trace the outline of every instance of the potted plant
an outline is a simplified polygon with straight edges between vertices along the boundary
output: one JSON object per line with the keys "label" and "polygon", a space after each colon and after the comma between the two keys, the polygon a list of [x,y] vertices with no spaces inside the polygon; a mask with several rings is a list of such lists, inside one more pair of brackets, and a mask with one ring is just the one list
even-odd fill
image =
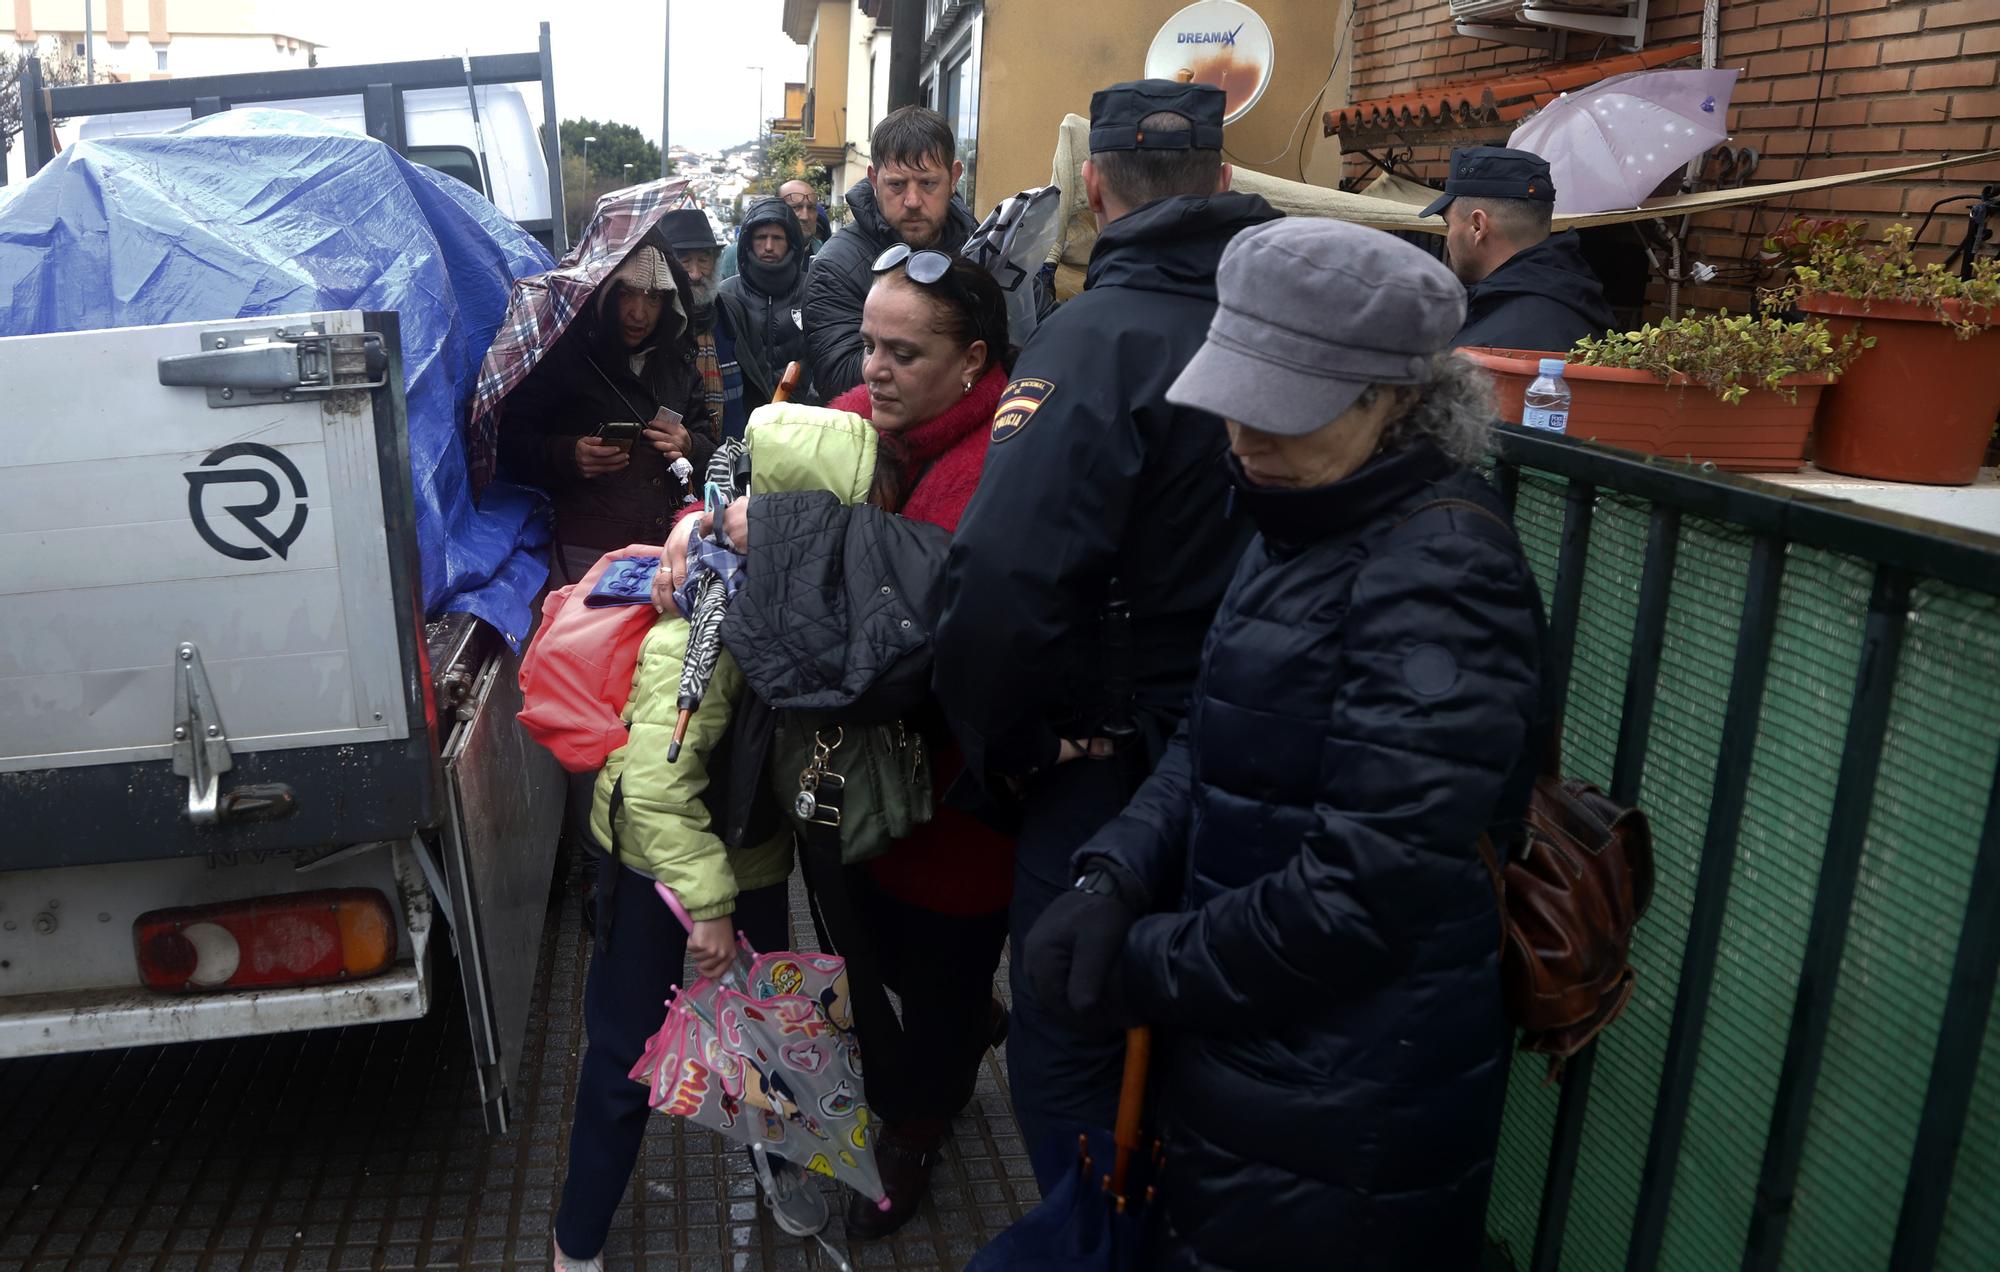
{"label": "potted plant", "polygon": [[[1564,376],[1572,396],[1568,433],[1636,451],[1712,463],[1721,468],[1747,472],[1796,471],[1802,466],[1820,395],[1860,352],[1856,337],[1836,338],[1823,321],[1790,322],[1722,313],[1693,315],[1579,341],[1569,354]],[[1502,420],[1520,423],[1524,392],[1536,375],[1539,352],[1469,348],[1460,352],[1494,372]]]}
{"label": "potted plant", "polygon": [[1848,232],[1792,234],[1796,256],[1791,282],[1775,294],[1776,300],[1828,319],[1837,333],[1862,337],[1870,348],[1822,405],[1815,462],[1829,470],[1857,476],[1933,484],[1964,485],[1976,480],[2000,406],[2000,300],[2000,261],[1979,260],[1966,279],[1936,263],[1918,264],[1913,248],[1915,229],[1900,222],[1885,229],[1883,245],[1870,248]]}

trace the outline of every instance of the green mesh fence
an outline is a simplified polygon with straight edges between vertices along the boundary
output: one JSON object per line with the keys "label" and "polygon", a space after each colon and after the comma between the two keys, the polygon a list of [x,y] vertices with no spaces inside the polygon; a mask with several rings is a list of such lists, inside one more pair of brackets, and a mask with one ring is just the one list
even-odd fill
{"label": "green mesh fence", "polygon": [[[2000,743],[2000,599],[1922,581],[1915,587],[1820,1080],[1811,1107],[1783,1266],[1800,1271],[1888,1266]],[[1789,547],[1734,873],[1659,1267],[1699,1272],[1740,1265],[1756,1196],[1832,811],[1875,568],[1869,561],[1794,544]],[[1657,879],[1653,904],[1634,941],[1639,991],[1599,1048],[1564,1238],[1562,1266],[1584,1272],[1623,1268],[1637,1207],[1719,754],[1750,554],[1749,536],[1725,523],[1689,517],[1682,524],[1640,801],[1653,822]],[[1607,785],[1615,760],[1650,505],[1605,492],[1595,502],[1565,721],[1564,770]],[[1961,1147],[1937,1267],[2000,1267],[2000,1014],[1995,1014]],[[1559,1092],[1542,1084],[1542,1062],[1525,1056],[1514,1067],[1487,1225],[1498,1252],[1523,1269],[1533,1244]],[[1546,596],[1555,589],[1566,486],[1559,476],[1521,472],[1516,524]]]}
{"label": "green mesh fence", "polygon": [[[1655,843],[1655,894],[1646,919],[1636,934],[1632,959],[1639,979],[1627,1012],[1601,1042],[1579,1162],[1578,1186],[1564,1251],[1567,1269],[1620,1268],[1637,1207],[1640,1177],[1665,1054],[1708,811],[1705,795],[1713,783],[1749,556],[1747,538],[1716,523],[1691,520],[1683,525],[1669,607],[1656,704],[1639,797],[1649,811]],[[1613,728],[1620,704],[1606,701]]]}
{"label": "green mesh fence", "polygon": [[[1933,586],[1918,586],[1913,601],[1832,1021],[1830,1039],[1808,1130],[1784,1267],[1802,1272],[1838,1266],[1887,1267],[1957,947],[1977,843],[1996,760],[1995,722],[2000,710],[2000,601]],[[1957,1217],[1982,1229],[1988,1239],[1978,1258],[1956,1264],[1969,1269],[2000,1266],[1996,1204],[1990,1192]]]}

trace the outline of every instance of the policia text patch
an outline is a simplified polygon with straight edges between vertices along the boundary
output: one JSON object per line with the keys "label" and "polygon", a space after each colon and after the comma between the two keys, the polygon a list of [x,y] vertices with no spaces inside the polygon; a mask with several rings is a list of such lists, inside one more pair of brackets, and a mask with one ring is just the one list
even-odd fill
{"label": "policia text patch", "polygon": [[995,444],[1005,442],[1025,428],[1038,408],[1054,390],[1055,385],[1048,381],[1035,378],[1019,378],[1008,385],[996,410],[991,428],[990,441]]}

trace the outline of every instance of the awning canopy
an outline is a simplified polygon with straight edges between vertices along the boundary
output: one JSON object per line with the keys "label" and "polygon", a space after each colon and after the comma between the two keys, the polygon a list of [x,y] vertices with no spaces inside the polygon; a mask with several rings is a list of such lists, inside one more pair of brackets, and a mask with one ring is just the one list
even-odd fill
{"label": "awning canopy", "polygon": [[1547,66],[1531,73],[1513,73],[1435,86],[1402,94],[1358,102],[1324,115],[1324,135],[1358,139],[1369,134],[1403,134],[1441,130],[1510,126],[1564,93],[1618,75],[1652,69],[1699,56],[1700,43],[1688,42],[1623,55]]}

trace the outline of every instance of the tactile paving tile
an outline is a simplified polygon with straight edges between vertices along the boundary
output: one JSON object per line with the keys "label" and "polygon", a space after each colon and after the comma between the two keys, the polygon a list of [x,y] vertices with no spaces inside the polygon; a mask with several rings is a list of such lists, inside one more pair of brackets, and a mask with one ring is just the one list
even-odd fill
{"label": "tactile paving tile", "polygon": [[[535,1003],[514,1085],[515,1126],[503,1137],[484,1132],[454,965],[439,959],[432,1013],[422,1021],[283,1036],[0,1062],[0,1272],[344,1272],[351,1269],[548,1268],[553,1209],[564,1169],[576,1067],[583,1045],[582,990],[589,949],[573,891],[566,891],[546,926]],[[604,1255],[609,1268],[656,1272],[780,1272],[833,1267],[817,1243],[786,1237],[763,1211],[745,1154],[709,1131],[655,1116]],[[828,1238],[859,1269],[954,1270],[1038,1198],[1006,1094],[1004,1059],[993,1055],[933,1177],[932,1196],[916,1218],[889,1241],[847,1242],[836,1195]],[[793,926],[802,948],[811,948],[813,927],[795,883]]]}

